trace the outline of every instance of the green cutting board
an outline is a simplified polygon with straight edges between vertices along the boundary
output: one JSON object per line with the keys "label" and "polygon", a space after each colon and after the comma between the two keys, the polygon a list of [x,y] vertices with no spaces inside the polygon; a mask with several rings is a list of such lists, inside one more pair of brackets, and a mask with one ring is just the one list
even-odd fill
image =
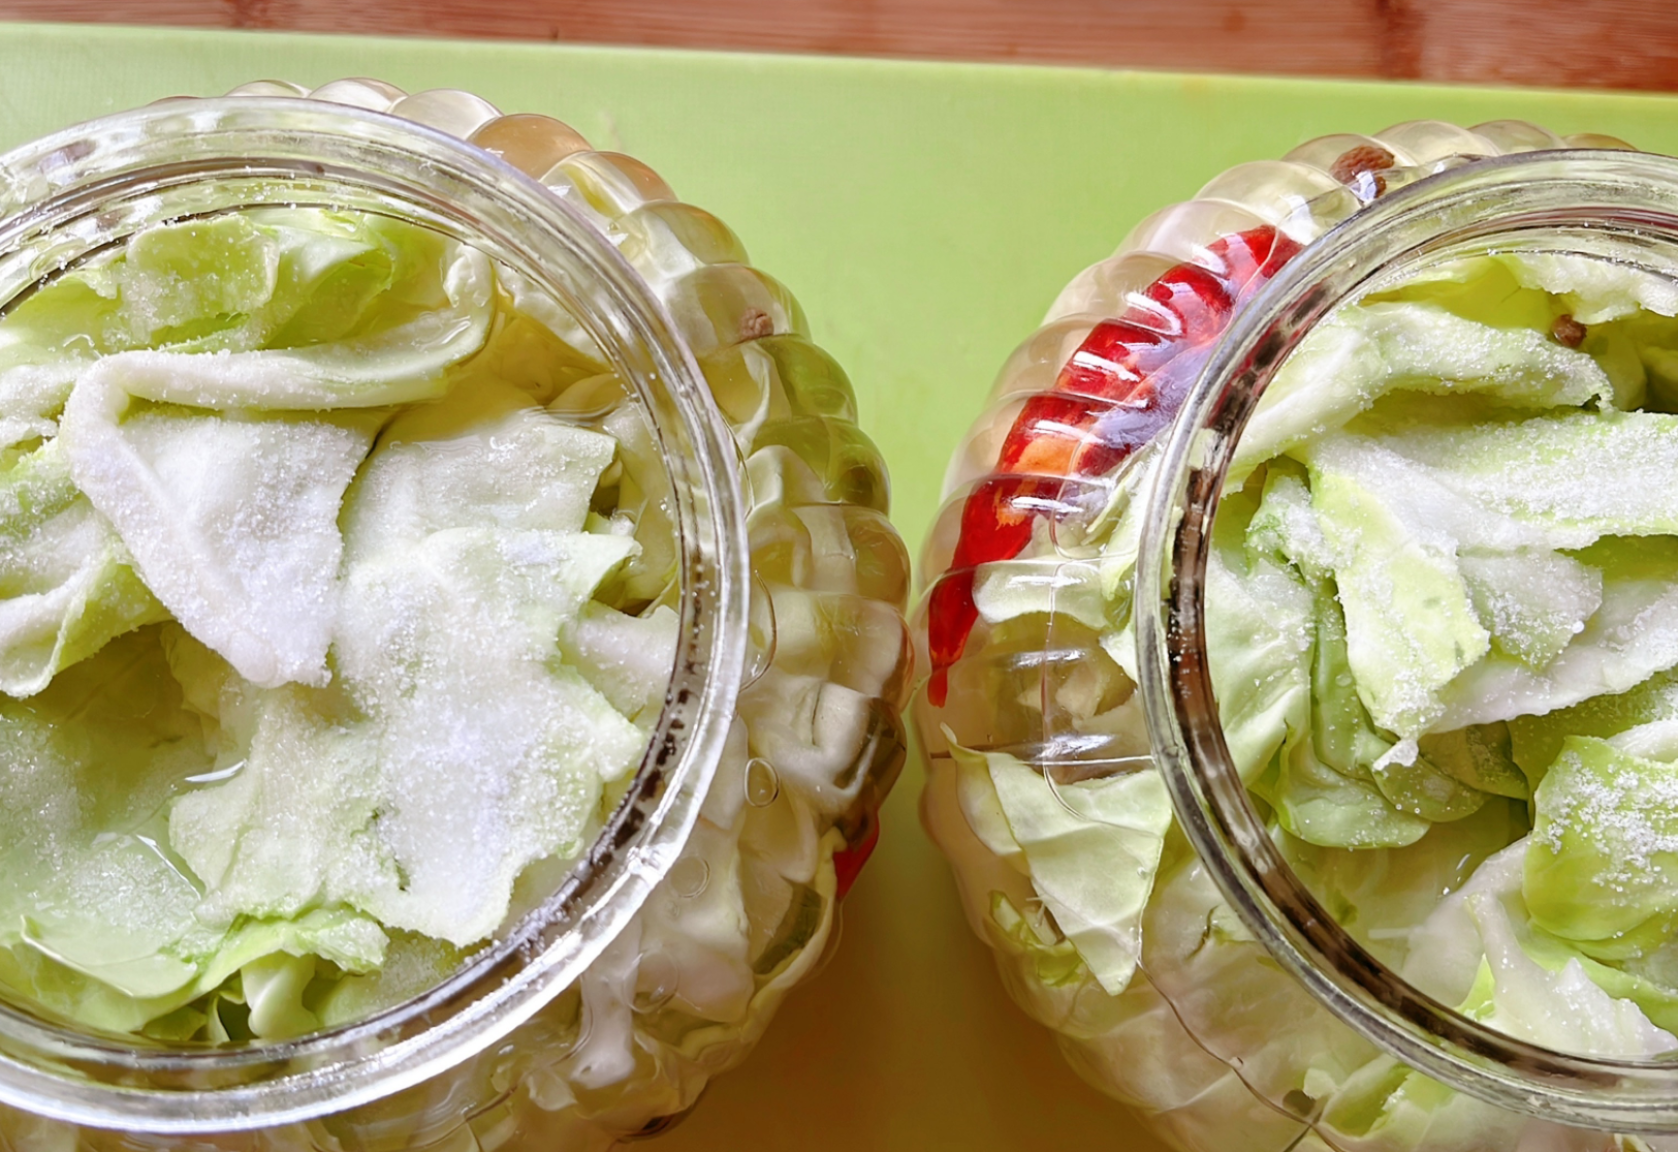
{"label": "green cutting board", "polygon": [[[507,110],[549,113],[573,123],[598,145],[631,152],[655,166],[683,196],[729,220],[761,266],[788,284],[805,305],[818,340],[850,370],[866,427],[883,449],[895,481],[897,522],[915,547],[934,513],[943,466],[1002,362],[1073,273],[1107,254],[1137,220],[1241,160],[1277,156],[1307,138],[1334,131],[1372,131],[1406,119],[1532,119],[1560,132],[1610,132],[1651,150],[1678,152],[1678,98],[1630,96],[520,45],[0,24],[0,148],[68,123],[175,94],[216,94],[251,78],[282,77],[313,85],[343,76],[376,75],[408,88],[467,87]],[[916,822],[918,772],[912,765],[886,810],[883,843],[845,908],[845,940],[829,970],[791,1000],[752,1059],[717,1082],[694,1116],[656,1145],[660,1152],[864,1152],[910,1150],[1160,1149],[1131,1117],[1074,1078],[1046,1033],[1013,1008],[958,909],[951,877]]]}

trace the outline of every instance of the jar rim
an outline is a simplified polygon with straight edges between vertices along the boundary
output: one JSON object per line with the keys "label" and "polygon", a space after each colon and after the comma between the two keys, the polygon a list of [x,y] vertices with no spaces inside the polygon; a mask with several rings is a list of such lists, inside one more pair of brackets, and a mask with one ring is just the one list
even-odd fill
{"label": "jar rim", "polygon": [[5,301],[150,222],[267,205],[322,205],[396,215],[463,241],[525,276],[568,309],[639,396],[670,474],[680,573],[676,656],[660,716],[626,794],[558,888],[446,981],[420,996],[362,1020],[290,1040],[217,1048],[171,1049],[76,1033],[0,1001],[0,1103],[70,1123],[162,1133],[236,1131],[302,1121],[379,1099],[439,1074],[501,1039],[575,981],[639,909],[688,839],[728,735],[746,664],[748,576],[742,483],[733,444],[687,343],[651,287],[584,216],[531,176],[455,136],[384,113],[291,97],[240,97],[167,101],[61,130],[0,156],[0,301]]}
{"label": "jar rim", "polygon": [[1206,648],[1204,585],[1213,522],[1236,443],[1271,378],[1317,322],[1376,285],[1467,245],[1549,227],[1678,246],[1678,159],[1636,152],[1567,150],[1527,153],[1467,162],[1385,195],[1309,244],[1233,316],[1159,446],[1143,514],[1135,593],[1139,684],[1154,750],[1177,820],[1226,900],[1275,959],[1338,1017],[1402,1062],[1489,1103],[1546,1120],[1626,1132],[1669,1132],[1678,1126],[1678,1067],[1671,1062],[1586,1056],[1528,1043],[1488,1027],[1425,994],[1377,959],[1328,913],[1279,853],[1247,795],[1219,725]]}

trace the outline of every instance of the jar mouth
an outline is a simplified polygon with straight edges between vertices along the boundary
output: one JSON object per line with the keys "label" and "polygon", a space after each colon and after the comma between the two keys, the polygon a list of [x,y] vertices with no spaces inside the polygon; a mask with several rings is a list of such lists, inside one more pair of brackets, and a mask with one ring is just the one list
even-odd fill
{"label": "jar mouth", "polygon": [[1539,235],[1566,235],[1571,250],[1615,259],[1660,250],[1668,270],[1678,247],[1678,159],[1628,152],[1568,151],[1533,153],[1476,161],[1391,192],[1305,248],[1233,318],[1160,446],[1144,511],[1135,593],[1139,683],[1154,749],[1179,823],[1228,902],[1279,963],[1343,1020],[1403,1063],[1495,1105],[1551,1121],[1628,1132],[1671,1131],[1678,1123],[1678,1067],[1668,1060],[1635,1060],[1585,1056],[1531,1044],[1491,1028],[1430,997],[1379,960],[1327,911],[1282,856],[1249,798],[1220,726],[1208,657],[1204,599],[1212,525],[1239,439],[1269,382],[1314,326],[1333,311],[1432,262]]}
{"label": "jar mouth", "polygon": [[748,590],[744,503],[735,449],[689,349],[654,292],[602,234],[540,182],[459,139],[390,115],[296,99],[242,98],[167,102],[67,129],[0,157],[0,301],[10,302],[70,265],[155,222],[267,206],[319,206],[396,217],[467,243],[545,292],[578,322],[646,411],[670,478],[679,572],[677,648],[663,706],[631,783],[595,838],[557,887],[438,987],[375,1016],[290,1040],[195,1050],[79,1033],[0,1002],[0,1102],[69,1123],[166,1133],[244,1130],[306,1120],[386,1096],[436,1075],[500,1040],[573,982],[636,912],[676,859],[693,826],[727,737],[746,666]]}

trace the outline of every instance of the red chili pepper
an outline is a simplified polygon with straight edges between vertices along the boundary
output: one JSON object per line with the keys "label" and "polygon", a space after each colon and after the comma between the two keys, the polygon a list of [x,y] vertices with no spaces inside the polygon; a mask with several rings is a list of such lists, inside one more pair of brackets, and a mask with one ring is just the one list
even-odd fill
{"label": "red chili pepper", "polygon": [[1300,245],[1267,225],[1221,238],[1206,247],[1204,262],[1177,264],[1152,282],[1120,317],[1098,323],[1059,372],[1052,391],[1029,398],[1003,443],[996,469],[968,495],[950,567],[932,588],[928,609],[931,677],[927,691],[931,704],[942,707],[947,697],[949,668],[959,659],[979,614],[973,596],[977,566],[1018,556],[1030,542],[1037,519],[1064,520],[1088,511],[1086,504],[1072,499],[1068,479],[1104,476],[1166,428],[1175,417],[1198,361],[1173,374],[1160,371],[1188,350],[1205,353],[1226,328],[1235,309],[1299,251]]}
{"label": "red chili pepper", "polygon": [[851,845],[834,853],[833,858],[836,881],[836,901],[843,901],[878,843],[880,832],[878,813],[870,813],[861,838]]}

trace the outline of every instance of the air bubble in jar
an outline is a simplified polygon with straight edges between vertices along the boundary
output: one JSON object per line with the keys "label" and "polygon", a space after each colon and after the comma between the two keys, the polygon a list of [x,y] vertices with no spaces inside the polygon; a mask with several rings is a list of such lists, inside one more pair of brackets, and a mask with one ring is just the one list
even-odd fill
{"label": "air bubble in jar", "polygon": [[743,678],[743,687],[750,687],[767,671],[774,658],[776,647],[776,621],[772,597],[760,574],[754,572],[751,580],[748,610],[748,640],[746,658],[747,665]]}
{"label": "air bubble in jar", "polygon": [[671,887],[676,894],[684,898],[696,898],[705,891],[709,880],[709,866],[705,861],[696,857],[685,857],[677,862],[668,875]]}
{"label": "air bubble in jar", "polygon": [[665,951],[656,951],[640,957],[636,994],[632,1002],[635,1011],[643,1013],[655,1011],[669,1002],[676,993],[679,976],[679,970],[675,961]]}
{"label": "air bubble in jar", "polygon": [[767,761],[759,757],[753,757],[747,764],[745,779],[745,791],[747,803],[754,807],[761,808],[769,806],[779,797],[779,778],[773,766]]}

